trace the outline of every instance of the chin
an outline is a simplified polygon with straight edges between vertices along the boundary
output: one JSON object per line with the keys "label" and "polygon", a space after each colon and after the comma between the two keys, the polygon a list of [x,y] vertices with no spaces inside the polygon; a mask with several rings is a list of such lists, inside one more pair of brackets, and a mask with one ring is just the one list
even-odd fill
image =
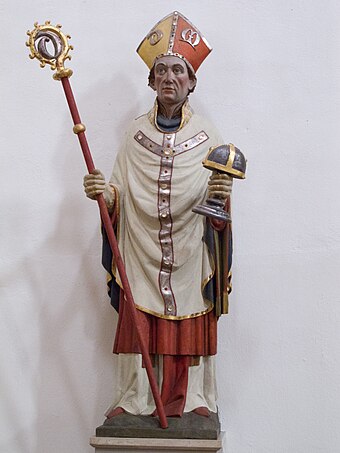
{"label": "chin", "polygon": [[177,102],[176,95],[174,94],[164,94],[164,92],[160,98],[159,96],[160,101],[166,103],[172,102],[171,103]]}

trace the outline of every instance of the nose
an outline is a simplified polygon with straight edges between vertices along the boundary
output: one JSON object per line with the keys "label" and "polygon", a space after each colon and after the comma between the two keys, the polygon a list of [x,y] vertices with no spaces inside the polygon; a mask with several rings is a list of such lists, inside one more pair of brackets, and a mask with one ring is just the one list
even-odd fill
{"label": "nose", "polygon": [[173,72],[171,68],[168,68],[165,75],[165,81],[168,82],[172,82],[173,80],[173,76],[174,76]]}

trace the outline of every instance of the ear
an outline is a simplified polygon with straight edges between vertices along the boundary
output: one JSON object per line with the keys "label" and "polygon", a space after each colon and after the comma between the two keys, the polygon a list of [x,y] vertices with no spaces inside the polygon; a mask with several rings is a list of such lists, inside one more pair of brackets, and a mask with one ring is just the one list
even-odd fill
{"label": "ear", "polygon": [[149,86],[154,90],[152,91],[156,91],[155,82],[155,80],[154,79],[150,79],[149,82]]}
{"label": "ear", "polygon": [[195,87],[197,83],[197,79],[196,76],[192,76],[194,77],[191,77],[189,83],[189,88],[191,92]]}

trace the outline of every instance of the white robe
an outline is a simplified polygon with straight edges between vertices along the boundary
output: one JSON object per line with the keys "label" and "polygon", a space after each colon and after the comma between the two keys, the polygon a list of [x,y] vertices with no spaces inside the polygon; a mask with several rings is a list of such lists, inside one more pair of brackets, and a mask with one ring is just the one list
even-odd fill
{"label": "white robe", "polygon": [[[158,317],[179,320],[203,315],[213,308],[212,303],[204,299],[202,292],[204,287],[214,274],[214,264],[203,238],[205,217],[192,212],[193,207],[204,202],[207,194],[208,180],[211,172],[202,167],[202,162],[210,147],[222,144],[222,139],[210,123],[194,113],[186,106],[186,119],[177,132],[164,133],[158,129],[154,122],[155,110],[134,120],[127,131],[123,145],[117,157],[110,182],[119,192],[119,212],[118,241],[137,308]],[[145,369],[141,365],[141,354],[119,354],[117,360],[117,372],[114,399],[106,414],[116,407],[121,407],[131,414],[151,414],[155,408]],[[200,365],[189,368],[189,380],[184,413],[203,406],[216,413],[216,387],[213,355],[201,358]],[[156,372],[160,387],[162,380],[162,366],[158,366]],[[118,283],[121,287],[119,275],[115,274]]]}

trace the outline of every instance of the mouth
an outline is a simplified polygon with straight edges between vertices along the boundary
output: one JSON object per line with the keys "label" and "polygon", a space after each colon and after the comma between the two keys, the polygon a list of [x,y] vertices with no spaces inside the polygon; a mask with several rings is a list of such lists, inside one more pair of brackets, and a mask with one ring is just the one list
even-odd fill
{"label": "mouth", "polygon": [[162,91],[171,91],[169,92],[175,91],[175,89],[171,87],[164,87],[163,86]]}

